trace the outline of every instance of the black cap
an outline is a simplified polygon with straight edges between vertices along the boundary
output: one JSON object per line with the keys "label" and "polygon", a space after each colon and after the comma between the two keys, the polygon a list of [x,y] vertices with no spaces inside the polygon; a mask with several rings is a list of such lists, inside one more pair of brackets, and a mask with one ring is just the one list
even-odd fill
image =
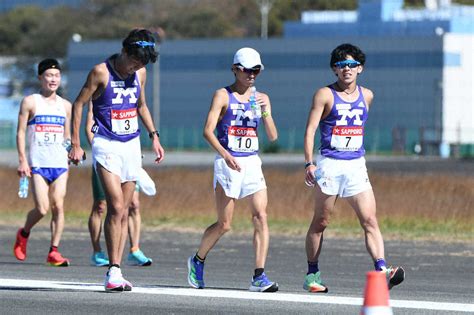
{"label": "black cap", "polygon": [[38,65],[38,75],[40,75],[49,69],[56,69],[61,70],[61,68],[58,61],[55,59],[48,58],[50,59],[45,59],[41,61]]}

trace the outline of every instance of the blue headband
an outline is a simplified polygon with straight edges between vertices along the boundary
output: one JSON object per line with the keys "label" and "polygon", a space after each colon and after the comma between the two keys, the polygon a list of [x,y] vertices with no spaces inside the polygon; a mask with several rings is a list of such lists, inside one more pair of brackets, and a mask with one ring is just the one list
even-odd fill
{"label": "blue headband", "polygon": [[155,47],[155,43],[154,42],[142,41],[139,41],[132,43],[135,44],[141,47],[141,48],[150,47]]}

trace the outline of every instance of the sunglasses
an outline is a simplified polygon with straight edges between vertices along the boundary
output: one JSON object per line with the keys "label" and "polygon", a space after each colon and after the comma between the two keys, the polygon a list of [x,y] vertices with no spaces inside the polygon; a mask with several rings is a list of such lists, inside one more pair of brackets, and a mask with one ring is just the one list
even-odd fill
{"label": "sunglasses", "polygon": [[155,47],[155,43],[154,42],[142,41],[137,41],[132,44],[134,44],[141,47],[141,48],[150,47]]}
{"label": "sunglasses", "polygon": [[361,63],[357,61],[348,59],[349,60],[339,61],[333,64],[337,67],[337,68],[342,69],[346,67],[347,66],[352,69],[357,67],[362,64]]}
{"label": "sunglasses", "polygon": [[258,75],[260,73],[261,69],[259,68],[253,68],[249,69],[244,67],[241,65],[236,65],[237,68],[241,71],[246,73],[247,74],[251,74]]}

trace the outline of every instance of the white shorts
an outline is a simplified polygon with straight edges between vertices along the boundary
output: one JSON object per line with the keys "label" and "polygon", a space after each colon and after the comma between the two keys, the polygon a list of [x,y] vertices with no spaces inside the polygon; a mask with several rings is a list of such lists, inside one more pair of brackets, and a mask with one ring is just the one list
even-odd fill
{"label": "white shorts", "polygon": [[142,163],[141,152],[140,138],[137,137],[126,142],[123,142],[112,140],[96,134],[93,138],[92,145],[92,152],[94,167],[95,167],[99,164],[110,172],[119,176],[122,183],[130,181],[137,181],[139,176]]}
{"label": "white shorts", "polygon": [[239,172],[228,167],[224,159],[220,155],[215,157],[214,168],[214,180],[213,182],[214,190],[216,189],[217,181],[221,185],[226,195],[231,198],[240,199],[264,189],[266,189],[266,184],[261,167],[262,163],[258,155],[253,155],[245,157],[235,157],[241,168],[241,171]]}
{"label": "white shorts", "polygon": [[372,188],[368,175],[364,157],[351,160],[342,160],[334,159],[318,155],[316,161],[317,168],[315,172],[315,178],[322,192],[327,195],[338,195],[341,197],[350,197]]}

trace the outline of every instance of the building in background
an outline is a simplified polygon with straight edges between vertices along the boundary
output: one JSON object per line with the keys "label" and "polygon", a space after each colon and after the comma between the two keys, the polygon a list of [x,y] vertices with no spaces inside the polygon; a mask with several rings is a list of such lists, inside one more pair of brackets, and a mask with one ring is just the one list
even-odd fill
{"label": "building in background", "polygon": [[[441,148],[442,154],[446,154],[446,148],[450,146],[467,150],[474,154],[474,77],[473,51],[474,45],[474,6],[456,5],[449,0],[425,0],[426,7],[418,9],[403,9],[403,0],[359,0],[359,7],[357,11],[342,11],[304,12],[300,22],[286,22],[284,26],[284,37],[323,41],[327,38],[343,36],[347,41],[353,42],[361,38],[369,38],[378,43],[377,52],[368,51],[367,73],[376,68],[378,80],[369,85],[376,91],[376,106],[393,108],[386,112],[394,124],[387,121],[387,127],[400,127],[393,129],[393,147],[397,148],[410,142],[414,128],[419,127],[419,141],[424,151],[432,151]],[[414,46],[397,45],[405,40],[414,41]],[[383,88],[381,84],[394,87],[393,92]],[[426,40],[437,44],[423,47]],[[381,38],[387,43],[379,43]],[[373,124],[373,114],[369,123]]]}
{"label": "building in background", "polygon": [[[214,90],[232,82],[231,66],[233,53],[240,47],[249,46],[261,51],[265,70],[257,82],[257,88],[268,93],[271,97],[275,119],[280,132],[279,147],[282,151],[302,151],[304,129],[312,97],[317,87],[332,83],[332,72],[329,66],[330,51],[342,42],[350,42],[360,46],[368,54],[366,68],[359,81],[373,90],[376,95],[367,126],[366,150],[372,154],[392,152],[409,153],[420,146],[423,154],[440,154],[440,148],[457,149],[450,153],[474,156],[474,111],[473,74],[474,20],[473,7],[441,5],[436,9],[403,9],[403,0],[359,0],[359,11],[315,12],[304,12],[300,22],[285,22],[285,36],[279,39],[168,40],[161,45],[159,63],[148,66],[147,102],[160,128],[163,146],[176,149],[205,149],[209,147],[202,137],[202,129]],[[120,41],[72,41],[69,45],[67,61],[69,66],[67,96],[72,102],[80,90],[90,68],[121,48]]]}

